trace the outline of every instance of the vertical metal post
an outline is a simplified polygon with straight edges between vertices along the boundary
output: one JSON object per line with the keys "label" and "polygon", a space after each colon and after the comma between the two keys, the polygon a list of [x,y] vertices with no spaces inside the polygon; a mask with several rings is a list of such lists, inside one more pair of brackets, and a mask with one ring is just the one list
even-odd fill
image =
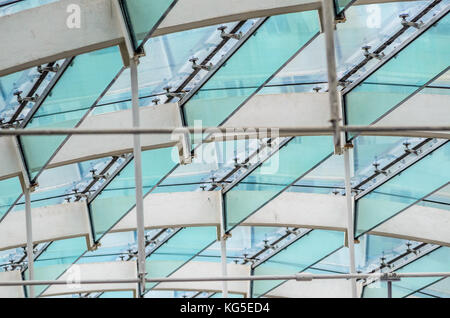
{"label": "vertical metal post", "polygon": [[328,89],[330,108],[330,113],[331,117],[330,121],[334,129],[334,136],[335,154],[341,154],[341,137],[339,125],[340,118],[339,105],[339,98],[337,90],[337,78],[336,67],[335,50],[334,31],[335,27],[334,20],[334,5],[333,0],[322,0],[322,22],[325,36],[327,67],[329,89]]}
{"label": "vertical metal post", "polygon": [[387,281],[388,297],[388,298],[392,298],[392,282],[393,281],[389,280]]}
{"label": "vertical metal post", "polygon": [[[140,287],[140,296],[141,298],[145,290],[145,278],[146,274],[145,265],[145,236],[144,219],[143,196],[142,167],[141,142],[141,137],[138,133],[133,136],[133,149],[134,159],[136,195],[136,210],[137,230],[138,252],[138,275],[141,280]],[[140,117],[138,93],[138,72],[137,68],[138,62],[138,57],[136,56],[131,59],[130,64],[131,85],[132,97],[132,108],[133,128],[140,128]]]}
{"label": "vertical metal post", "polygon": [[[354,223],[353,202],[351,184],[350,180],[351,176],[350,167],[350,155],[349,153],[353,147],[350,143],[344,147],[344,155],[345,177],[345,185],[347,208],[347,235],[350,263],[350,274],[356,274],[355,258],[354,241]],[[356,279],[352,278],[351,281],[352,299],[357,297],[356,283]]]}
{"label": "vertical metal post", "polygon": [[[226,244],[226,238],[224,234],[225,233],[222,233],[220,242],[221,244],[221,257],[222,271],[222,275],[223,277],[227,277],[227,263]],[[223,298],[228,298],[228,282],[226,281],[222,281],[222,294]]]}
{"label": "vertical metal post", "polygon": [[[32,228],[31,199],[30,194],[30,190],[27,186],[23,188],[25,200],[26,229],[27,241],[27,251],[29,281],[34,280],[34,260]],[[29,294],[30,298],[34,298],[35,296],[34,290],[34,286],[30,284],[29,289]]]}
{"label": "vertical metal post", "polygon": [[[225,221],[224,214],[225,212],[224,199],[222,194],[222,205],[220,217],[220,234],[221,254],[222,276],[227,278],[227,260],[226,243],[227,235],[225,229]],[[222,281],[222,297],[224,298],[228,298],[228,282],[226,281]]]}

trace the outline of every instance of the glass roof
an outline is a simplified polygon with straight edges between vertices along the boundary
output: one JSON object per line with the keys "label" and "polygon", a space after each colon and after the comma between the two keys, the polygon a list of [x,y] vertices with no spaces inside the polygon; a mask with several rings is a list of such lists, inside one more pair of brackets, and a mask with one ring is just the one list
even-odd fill
{"label": "glass roof", "polygon": [[[290,136],[208,141],[206,135],[196,136],[191,146],[192,163],[180,164],[178,145],[163,143],[145,147],[142,151],[142,178],[145,209],[154,209],[156,214],[170,213],[169,225],[145,228],[145,278],[169,277],[181,272],[192,263],[205,268],[220,263],[247,269],[254,275],[290,275],[301,272],[320,274],[351,274],[350,253],[354,252],[356,273],[450,272],[448,257],[450,241],[445,226],[430,219],[450,220],[450,150],[447,135],[440,133],[414,136],[347,134],[346,141],[350,143],[350,193],[346,193],[345,156],[334,153],[333,135]],[[183,126],[220,126],[235,118],[241,118],[251,102],[257,111],[244,119],[250,123],[266,114],[265,122],[282,120],[279,110],[293,100],[298,107],[294,115],[306,122],[314,105],[311,101],[329,93],[326,45],[318,9],[262,17],[257,14],[246,20],[226,19],[191,26],[182,31],[153,34],[178,3],[170,1],[148,2],[124,0],[121,8],[133,50],[141,54],[138,66],[138,102],[141,110],[149,109],[168,112],[169,104],[176,103],[180,111],[177,118]],[[355,6],[351,0],[335,0],[335,9],[339,19],[334,32],[337,78],[345,125],[409,124],[443,122],[448,126],[450,100],[449,19],[450,1],[398,1]],[[126,149],[70,160],[56,167],[49,164],[74,135],[11,137],[18,173],[6,174],[0,167],[0,233],[25,214],[24,177],[36,187],[31,194],[32,217],[43,225],[40,214],[48,207],[58,206],[54,213],[67,213],[64,207],[79,202],[83,203],[82,215],[86,217],[86,230],[76,235],[51,236],[34,244],[34,280],[57,280],[76,266],[84,268],[103,262],[105,267],[138,260],[138,235],[135,224],[117,230],[117,225],[136,211],[136,162],[129,143]],[[0,77],[0,129],[28,129],[77,128],[88,118],[93,122],[102,116],[132,111],[132,93],[129,68],[123,65],[123,47],[107,46],[100,49],[33,67]],[[173,289],[148,281],[141,296],[137,289],[120,291],[97,287],[88,292],[52,294],[51,285],[35,286],[34,293],[39,297],[96,298],[223,298],[222,287],[189,288],[188,283]],[[441,277],[404,278],[392,284],[392,297],[449,298],[450,279]],[[16,244],[0,242],[0,272],[20,271],[23,279],[30,279],[25,242],[15,239]],[[252,281],[250,290],[230,290],[227,297],[276,297],[288,284],[282,280]],[[0,18],[56,1],[0,1]],[[388,296],[388,285],[381,280],[357,279],[363,298]],[[334,220],[347,214],[346,196],[351,196],[355,235],[349,239],[346,222]],[[183,200],[189,195],[209,195],[207,204]],[[420,222],[428,222],[422,227],[434,226],[433,233],[419,232]],[[418,16],[416,25],[402,23],[402,14],[410,20]],[[96,136],[89,136],[82,147],[91,148]],[[416,108],[430,109],[418,118],[413,117]],[[158,206],[151,206],[151,198],[167,198]],[[225,257],[222,250],[221,234],[227,233]],[[269,104],[272,113],[268,115],[262,111],[262,103]],[[112,128],[122,127],[126,116],[121,122],[111,122]],[[187,225],[184,221],[185,213],[193,215]],[[24,296],[30,297],[32,289],[25,287]],[[354,251],[350,250],[348,239],[355,242]],[[190,274],[193,278],[203,274],[201,270]],[[405,112],[412,115],[397,122]],[[178,203],[177,211],[169,210]],[[410,227],[419,229],[411,234]]]}

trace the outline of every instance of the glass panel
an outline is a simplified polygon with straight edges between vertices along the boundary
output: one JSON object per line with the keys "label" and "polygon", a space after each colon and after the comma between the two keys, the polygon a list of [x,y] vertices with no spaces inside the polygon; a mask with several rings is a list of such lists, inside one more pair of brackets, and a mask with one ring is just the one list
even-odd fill
{"label": "glass panel", "polygon": [[[191,227],[187,228],[183,228],[147,258],[146,266],[147,278],[166,277],[170,275],[192,258],[217,239],[217,227]],[[157,283],[150,283],[146,285],[146,289],[152,289]]]}
{"label": "glass panel", "polygon": [[[450,248],[446,247],[441,247],[436,250],[403,267],[395,271],[398,273],[409,273],[432,272],[448,272],[450,269],[450,265],[448,261],[450,258]],[[419,278],[403,278],[399,281],[394,281],[392,284],[392,297],[395,298],[405,297],[412,294],[421,289],[441,279],[440,277],[423,277]],[[378,281],[365,287],[363,293],[363,298],[387,298],[387,283]]]}
{"label": "glass panel", "polygon": [[[105,49],[81,55],[75,58],[72,64],[65,72],[27,125],[26,129],[40,128],[73,128],[80,120],[115,76],[122,66],[122,62],[118,46]],[[67,136],[24,136],[20,140],[31,180],[38,174]]]}
{"label": "glass panel", "polygon": [[450,160],[450,142],[445,144],[417,162],[398,175],[389,180],[363,197],[356,201],[356,236],[359,236],[372,229],[403,210],[412,204],[449,182],[450,178],[450,170],[445,168]]}
{"label": "glass panel", "polygon": [[3,0],[1,1],[0,2],[0,16],[13,14],[23,10],[29,9],[50,3],[55,2],[60,0],[24,0],[20,1],[14,0]]}
{"label": "glass panel", "polygon": [[147,0],[126,0],[122,2],[126,11],[128,22],[132,25],[129,25],[131,35],[134,41],[135,49],[140,45],[147,35],[147,34],[152,33],[165,13],[176,1],[164,0],[153,0],[150,2]]}
{"label": "glass panel", "polygon": [[242,221],[283,190],[283,189],[316,165],[328,155],[333,148],[332,142],[332,138],[328,136],[308,136],[304,137],[297,137],[293,139],[287,144],[244,179],[240,183],[225,194],[226,231]]}
{"label": "glass panel", "polygon": [[352,5],[350,4],[356,0],[334,0],[335,4],[335,9],[336,15],[338,15],[344,11],[347,6]]}
{"label": "glass panel", "polygon": [[[303,271],[315,263],[319,261],[343,245],[344,237],[344,232],[321,230],[313,230],[272,257],[258,266],[254,270],[254,275],[288,275]],[[260,297],[283,282],[284,281],[270,281],[253,281],[253,297]]]}
{"label": "glass panel", "polygon": [[0,221],[11,206],[18,198],[22,194],[22,190],[19,178],[15,177],[16,178],[12,178],[0,181]]}
{"label": "glass panel", "polygon": [[270,17],[241,47],[183,107],[188,126],[193,126],[195,120],[202,120],[203,126],[217,126],[251,95],[274,73],[306,43],[319,32],[319,24],[317,11],[308,11]]}
{"label": "glass panel", "polygon": [[367,79],[344,96],[347,123],[351,125],[366,125],[371,124],[406,98],[431,79],[435,77],[449,66],[448,56],[445,52],[450,50],[449,30],[450,24],[450,16],[448,14],[421,35],[371,75]]}
{"label": "glass panel", "polygon": [[[55,280],[69,268],[86,250],[86,237],[77,237],[79,238],[66,239],[52,242],[48,247],[34,262],[34,280]],[[41,286],[35,286],[35,295],[37,296],[41,294],[48,286],[39,285]],[[28,279],[28,269],[25,273],[27,281]]]}
{"label": "glass panel", "polygon": [[[126,214],[136,204],[135,189],[135,181],[134,160],[132,160],[94,200],[89,204],[92,225],[94,229],[94,237],[96,241]],[[153,186],[176,165],[172,160],[172,153],[177,150],[174,148],[163,148],[159,149],[146,151],[142,152],[142,160],[143,182],[144,194],[150,190]]]}
{"label": "glass panel", "polygon": [[105,292],[101,294],[98,298],[134,298],[134,292],[132,291],[113,291],[111,292]]}

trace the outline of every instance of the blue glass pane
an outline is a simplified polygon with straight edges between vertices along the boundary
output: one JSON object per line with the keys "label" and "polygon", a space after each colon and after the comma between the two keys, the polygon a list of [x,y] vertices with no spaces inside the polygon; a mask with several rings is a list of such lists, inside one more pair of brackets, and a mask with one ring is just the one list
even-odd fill
{"label": "blue glass pane", "polygon": [[0,1],[0,16],[13,14],[23,10],[29,9],[53,2],[60,1],[58,0],[25,0],[19,1],[7,0],[4,0]]}
{"label": "blue glass pane", "polygon": [[22,193],[21,183],[18,177],[14,177],[16,178],[12,178],[0,181],[0,221],[4,215],[8,210],[11,206],[18,198]]}
{"label": "blue glass pane", "polygon": [[134,298],[135,296],[133,291],[113,291],[111,292],[105,292],[100,295],[99,298]]}
{"label": "blue glass pane", "polygon": [[[94,237],[96,241],[124,216],[130,209],[134,207],[136,202],[135,191],[135,175],[134,160],[132,160],[94,200],[89,204],[92,225],[94,229]],[[160,181],[160,179],[168,173],[175,165],[172,159],[173,148],[164,148],[160,149],[145,151],[142,154],[142,160],[143,182],[144,194]]]}
{"label": "blue glass pane", "polygon": [[[147,258],[146,266],[147,278],[164,277],[168,276],[171,274],[209,245],[217,238],[217,227],[191,227],[187,228],[183,228]],[[146,289],[152,289],[157,283],[150,283],[146,285]]]}
{"label": "blue glass pane", "polygon": [[[34,262],[34,280],[55,280],[69,268],[86,250],[86,237],[77,237],[79,238],[66,239],[52,242],[48,247]],[[48,286],[41,286],[35,286],[35,294],[38,295],[45,290]],[[26,278],[28,279],[28,271],[26,271]]]}
{"label": "blue glass pane", "polygon": [[448,52],[450,48],[449,32],[450,24],[450,18],[448,14],[421,35],[371,75],[367,79],[344,96],[347,123],[351,125],[367,125],[372,123],[389,111],[423,85],[435,77],[449,66]]}
{"label": "blue glass pane", "polygon": [[408,168],[400,174],[389,180],[363,197],[356,201],[356,236],[360,236],[403,210],[412,204],[434,191],[448,183],[450,179],[450,169],[446,168],[450,159],[450,144],[448,142]]}
{"label": "blue glass pane", "polygon": [[228,230],[242,221],[279,193],[287,186],[307,172],[329,155],[332,150],[332,138],[327,136],[307,136],[305,137],[297,137],[293,139],[237,185],[225,194],[226,229]]}
{"label": "blue glass pane", "polygon": [[[303,271],[312,265],[342,246],[344,241],[344,232],[321,230],[314,230],[287,247],[254,269],[254,275],[289,275]],[[282,283],[284,281],[253,281],[253,297],[260,297]]]}
{"label": "blue glass pane", "polygon": [[334,0],[335,4],[335,11],[336,15],[338,15],[344,11],[346,7],[350,5],[351,3],[355,1],[356,0]]}
{"label": "blue glass pane", "polygon": [[203,126],[217,126],[235,110],[293,55],[319,31],[319,24],[317,11],[308,11],[270,17],[239,49],[183,107],[188,126],[193,126],[195,120],[202,120]]}
{"label": "blue glass pane", "polygon": [[[109,48],[81,55],[75,58],[72,65],[67,69],[33,117],[26,127],[28,129],[41,128],[73,128],[80,120],[93,104],[121,68],[122,64],[121,56],[118,47]],[[38,174],[67,136],[22,136],[20,139],[30,177],[33,178]]]}
{"label": "blue glass pane", "polygon": [[123,3],[127,12],[130,25],[129,26],[135,47],[136,49],[141,44],[149,32],[152,32],[164,14],[176,1],[172,0],[153,0],[150,2],[147,0],[125,0]]}
{"label": "blue glass pane", "polygon": [[[446,247],[441,247],[436,250],[401,268],[395,271],[398,273],[447,272],[450,270],[450,265],[448,261],[450,258],[450,248]],[[425,287],[434,283],[441,279],[440,277],[423,277],[419,278],[403,278],[399,281],[392,282],[392,298],[398,298],[408,296]],[[369,285],[364,288],[363,297],[366,298],[387,298],[387,282],[377,282]]]}

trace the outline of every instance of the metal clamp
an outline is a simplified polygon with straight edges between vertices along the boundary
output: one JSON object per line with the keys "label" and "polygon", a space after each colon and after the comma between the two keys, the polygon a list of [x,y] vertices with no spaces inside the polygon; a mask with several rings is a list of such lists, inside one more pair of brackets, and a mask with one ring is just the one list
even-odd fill
{"label": "metal clamp", "polygon": [[312,281],[313,279],[313,274],[309,273],[299,273],[295,274],[295,280],[298,281]]}
{"label": "metal clamp", "polygon": [[401,280],[397,273],[393,272],[386,272],[388,273],[384,273],[380,276],[380,280],[383,281],[399,281]]}
{"label": "metal clamp", "polygon": [[404,151],[407,153],[412,154],[419,155],[417,150],[411,149],[409,147],[411,144],[408,142],[404,142],[403,144],[405,148]]}
{"label": "metal clamp", "polygon": [[420,29],[422,27],[424,23],[422,21],[416,22],[407,21],[406,18],[409,17],[409,14],[401,14],[398,16],[402,19],[401,23],[403,26],[410,27],[415,27],[413,28]]}
{"label": "metal clamp", "polygon": [[222,38],[223,39],[232,39],[239,40],[243,37],[243,33],[242,32],[236,33],[228,33],[224,31],[227,29],[227,26],[221,26],[217,29],[222,32],[221,33],[220,35]]}
{"label": "metal clamp", "polygon": [[205,65],[197,64],[198,58],[194,57],[190,59],[189,58],[189,62],[193,63],[192,64],[192,69],[197,70],[202,70],[209,71],[211,70],[213,66],[211,62],[209,65]]}
{"label": "metal clamp", "polygon": [[177,98],[181,99],[185,96],[185,92],[171,92],[169,91],[173,88],[171,86],[167,86],[163,88],[166,92],[166,96],[169,98]]}
{"label": "metal clamp", "polygon": [[378,163],[374,163],[371,165],[373,165],[375,169],[374,168],[374,173],[377,173],[386,175],[388,174],[386,170],[382,170],[378,168],[380,164]]}
{"label": "metal clamp", "polygon": [[58,72],[59,68],[59,65],[57,64],[53,66],[46,66],[42,67],[41,65],[39,66],[37,66],[37,71],[42,74],[42,73],[47,72],[54,72],[54,73]]}
{"label": "metal clamp", "polygon": [[19,104],[20,104],[25,101],[28,102],[36,102],[39,97],[38,93],[37,95],[36,93],[35,96],[26,97],[22,98],[21,95],[24,92],[22,91],[17,91],[15,92],[14,93],[14,97],[15,95]]}
{"label": "metal clamp", "polygon": [[385,56],[385,54],[383,53],[370,53],[369,51],[371,48],[371,46],[366,46],[362,47],[362,49],[364,52],[364,56],[367,58],[375,58],[379,60],[382,60]]}

